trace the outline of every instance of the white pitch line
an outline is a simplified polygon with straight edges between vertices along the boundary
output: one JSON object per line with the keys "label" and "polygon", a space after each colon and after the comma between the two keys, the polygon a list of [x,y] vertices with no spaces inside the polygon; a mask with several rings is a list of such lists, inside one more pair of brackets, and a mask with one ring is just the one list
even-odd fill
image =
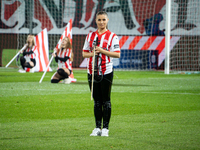
{"label": "white pitch line", "polygon": [[[65,89],[63,90],[57,89],[59,90],[53,89],[32,89],[34,91],[67,91]],[[76,92],[80,91],[84,92],[85,91],[89,91],[89,89],[87,90],[71,90]],[[2,91],[12,91],[14,90],[12,89],[2,89]],[[23,89],[24,90],[22,91],[29,91],[30,89]],[[15,91],[23,90],[19,89],[14,89]],[[0,87],[0,89],[1,89],[1,88]]]}
{"label": "white pitch line", "polygon": [[[52,90],[47,89],[36,89],[39,91],[51,91]],[[51,89],[53,90],[52,91],[67,91],[65,89],[63,90],[58,89],[60,90]],[[76,92],[77,91],[89,91],[89,89],[87,90],[73,90],[75,89],[71,90]]]}
{"label": "white pitch line", "polygon": [[[144,93],[157,94],[171,94],[184,95],[200,95],[200,93],[180,93],[166,92],[139,92],[141,91],[136,92],[132,91],[128,91],[129,94],[130,93]],[[127,91],[119,91],[113,90],[112,93],[126,93]]]}
{"label": "white pitch line", "polygon": [[162,78],[146,78],[149,79],[154,79],[152,80],[159,79],[157,80],[164,79],[168,79],[166,80],[170,79],[175,80],[181,80],[179,79],[184,80],[182,79],[187,80],[199,80],[199,78],[191,78],[193,79],[189,78],[190,79],[184,78],[168,78],[164,77]]}
{"label": "white pitch line", "polygon": [[148,93],[161,94],[174,94],[187,95],[200,95],[200,93],[180,93],[166,92],[140,92],[143,93]]}

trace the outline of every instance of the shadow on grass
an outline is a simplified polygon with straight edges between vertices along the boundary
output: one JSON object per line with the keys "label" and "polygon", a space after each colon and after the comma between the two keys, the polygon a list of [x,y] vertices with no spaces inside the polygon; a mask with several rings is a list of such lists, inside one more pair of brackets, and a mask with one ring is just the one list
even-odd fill
{"label": "shadow on grass", "polygon": [[22,139],[26,139],[39,138],[49,138],[62,137],[77,137],[77,135],[73,135],[75,136],[72,135],[70,136],[41,136],[27,137],[20,137],[6,138],[0,138],[0,140],[9,140]]}
{"label": "shadow on grass", "polygon": [[131,84],[122,84],[124,83],[119,84],[113,83],[114,86],[153,86],[151,85],[143,85]]}
{"label": "shadow on grass", "polygon": [[[141,86],[153,86],[151,85],[145,85],[131,84],[126,84],[120,83],[122,84],[117,83],[113,83],[113,86],[136,86],[134,87]],[[88,85],[88,82],[76,82],[71,84],[78,84],[83,85],[84,84]]]}

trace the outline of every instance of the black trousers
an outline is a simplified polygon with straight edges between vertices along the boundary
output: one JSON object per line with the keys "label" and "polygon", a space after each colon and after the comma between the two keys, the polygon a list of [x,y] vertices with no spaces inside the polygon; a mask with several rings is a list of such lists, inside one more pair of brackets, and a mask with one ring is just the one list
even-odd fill
{"label": "black trousers", "polygon": [[[30,63],[25,61],[27,60],[22,56],[20,58],[20,62],[23,69],[25,69],[25,67],[29,68],[33,68],[31,65],[30,67]],[[36,65],[36,63],[35,59],[29,59],[34,63],[34,67]]]}
{"label": "black trousers", "polygon": [[[111,99],[110,99],[112,83],[113,79],[113,72],[109,73],[111,74],[104,75],[102,76],[102,80],[99,81],[101,82],[94,82],[93,89],[94,107],[94,113],[96,125],[96,128],[101,128],[102,122],[102,118],[103,120],[103,128],[107,128],[108,130],[111,114]],[[88,74],[88,81],[90,89],[91,91],[92,75]]]}

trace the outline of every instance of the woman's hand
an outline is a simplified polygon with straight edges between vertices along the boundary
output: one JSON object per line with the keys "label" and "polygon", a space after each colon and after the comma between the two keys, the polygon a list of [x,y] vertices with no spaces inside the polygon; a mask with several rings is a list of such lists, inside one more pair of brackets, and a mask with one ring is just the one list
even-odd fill
{"label": "woman's hand", "polygon": [[56,48],[54,48],[54,53],[57,53],[58,49]]}
{"label": "woman's hand", "polygon": [[109,50],[104,50],[103,48],[96,46],[95,51],[96,49],[95,53],[97,54],[101,53],[106,55],[110,57],[116,58],[120,58],[120,53],[108,51]]}
{"label": "woman's hand", "polygon": [[23,50],[20,51],[20,53],[24,53],[22,52],[28,47],[28,43],[27,43],[23,46]]}
{"label": "woman's hand", "polygon": [[28,44],[29,43],[27,43],[23,46],[27,48]]}
{"label": "woman's hand", "polygon": [[51,56],[56,57],[56,54],[54,53],[51,54],[53,55]]}
{"label": "woman's hand", "polygon": [[100,47],[96,46],[95,49],[95,51],[96,55],[100,53],[103,53],[103,51],[106,51]]}
{"label": "woman's hand", "polygon": [[58,50],[57,48],[54,48],[54,52],[52,54],[53,57],[57,57],[56,56],[55,52],[56,54]]}

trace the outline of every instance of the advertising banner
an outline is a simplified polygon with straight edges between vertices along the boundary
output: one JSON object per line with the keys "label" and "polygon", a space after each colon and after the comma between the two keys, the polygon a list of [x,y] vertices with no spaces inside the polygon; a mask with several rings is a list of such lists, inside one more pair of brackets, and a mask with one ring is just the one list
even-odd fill
{"label": "advertising banner", "polygon": [[113,64],[114,68],[119,69],[128,69],[128,70],[132,69],[136,70],[157,69],[158,67],[158,51],[156,50],[147,50],[143,51],[139,50],[123,50],[125,49],[121,50],[121,57],[119,58],[114,58],[113,60]]}
{"label": "advertising banner", "polygon": [[[48,34],[61,34],[69,20],[72,18],[73,35],[82,34],[86,35],[91,31],[95,31],[97,26],[95,21],[96,13],[100,10],[105,10],[108,14],[109,20],[108,27],[110,30],[118,35],[154,35],[163,36],[165,33],[166,11],[166,0],[95,0],[32,0],[33,4],[30,0],[1,0],[0,5],[0,33],[18,33],[25,34],[29,33],[30,27],[31,26],[34,35],[40,32],[45,28],[47,28]],[[200,35],[200,21],[200,1],[198,0],[192,1],[172,0],[172,8],[171,35],[180,35],[184,34],[193,35]],[[184,30],[186,32],[180,32]]]}

